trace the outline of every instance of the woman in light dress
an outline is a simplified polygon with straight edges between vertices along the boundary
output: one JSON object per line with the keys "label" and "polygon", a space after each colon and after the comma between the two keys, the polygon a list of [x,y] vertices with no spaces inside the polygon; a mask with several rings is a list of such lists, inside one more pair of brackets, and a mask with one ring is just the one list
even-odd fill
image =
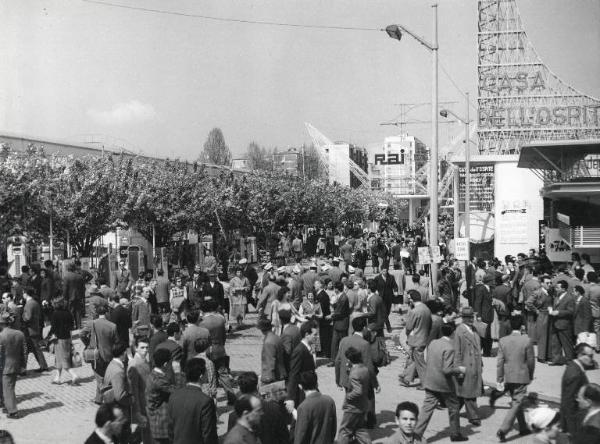
{"label": "woman in light dress", "polygon": [[240,267],[235,270],[235,275],[231,280],[229,284],[230,306],[230,311],[229,316],[230,320],[235,319],[237,322],[237,326],[238,330],[242,326],[247,306],[247,302],[246,293],[251,287],[248,279],[242,275],[242,271]]}

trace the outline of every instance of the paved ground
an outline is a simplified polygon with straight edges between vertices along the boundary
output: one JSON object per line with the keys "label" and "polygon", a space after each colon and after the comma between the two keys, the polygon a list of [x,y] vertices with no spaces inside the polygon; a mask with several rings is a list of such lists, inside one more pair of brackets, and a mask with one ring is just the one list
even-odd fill
{"label": "paved ground", "polygon": [[[20,411],[23,417],[17,420],[7,419],[3,414],[0,420],[0,427],[7,429],[13,434],[18,444],[59,443],[82,443],[93,429],[93,422],[96,406],[92,403],[95,387],[91,367],[85,366],[76,370],[82,378],[81,385],[63,384],[59,386],[51,384],[53,373],[38,374],[31,372],[16,383]],[[371,433],[375,443],[384,442],[395,430],[393,411],[397,402],[409,400],[421,405],[424,393],[411,388],[400,388],[396,377],[403,367],[404,359],[400,352],[394,350],[391,339],[388,343],[394,359],[391,365],[382,369],[379,377],[382,391],[377,397],[377,409],[379,428]],[[232,367],[235,372],[247,370],[259,371],[261,335],[255,328],[250,327],[232,334],[227,344],[227,349],[232,358]],[[487,398],[480,398],[480,412],[484,421],[481,427],[464,426],[469,422],[462,416],[463,433],[469,436],[472,443],[496,443],[495,433],[508,407],[508,398],[499,399],[495,412],[489,408]],[[536,378],[531,387],[542,399],[558,397],[561,379],[563,368],[538,365]],[[448,422],[446,412],[441,410],[435,412],[426,435],[430,442],[445,443],[450,441],[446,430]],[[333,368],[320,366],[318,370],[321,391],[332,396],[338,406],[342,405],[343,393],[335,387]],[[219,422],[219,436],[226,432],[228,411],[223,393],[220,393],[218,408]],[[484,379],[488,382],[495,380],[495,359],[487,358],[484,364]],[[404,341],[403,331],[399,327],[401,320],[400,315],[392,314],[393,331]],[[600,371],[589,372],[590,380],[600,381]],[[30,354],[29,369],[37,369],[37,364]],[[248,325],[256,320],[256,314],[249,314]],[[511,440],[514,443],[526,443],[526,438]],[[48,356],[48,362],[52,366],[54,357]]]}

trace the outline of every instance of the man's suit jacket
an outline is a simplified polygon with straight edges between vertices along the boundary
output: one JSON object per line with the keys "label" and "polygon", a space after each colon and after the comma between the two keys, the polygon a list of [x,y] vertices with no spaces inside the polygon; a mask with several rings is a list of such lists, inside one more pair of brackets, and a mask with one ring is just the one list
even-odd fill
{"label": "man's suit jacket", "polygon": [[337,266],[334,266],[328,270],[328,275],[331,280],[334,284],[341,281],[342,270]]}
{"label": "man's suit jacket", "polygon": [[[109,363],[112,358],[112,345],[119,341],[117,333],[116,325],[112,322],[104,318],[98,318],[85,326],[82,332],[82,336],[89,338],[89,342],[92,347],[97,347],[100,356],[105,363]],[[97,343],[96,340],[96,335],[97,337]]]}
{"label": "man's suit jacket", "polygon": [[272,332],[268,332],[264,339],[261,354],[261,382],[265,383],[269,383],[286,379],[287,375],[284,362],[284,349],[280,338]]}
{"label": "man's suit jacket", "polygon": [[293,350],[290,362],[290,370],[288,375],[287,388],[287,399],[294,401],[296,406],[303,400],[304,396],[298,385],[299,383],[300,374],[307,371],[316,371],[316,365],[313,356],[304,343],[300,343]]}
{"label": "man's suit jacket", "polygon": [[563,431],[574,433],[580,411],[577,400],[578,393],[581,388],[589,383],[587,376],[581,366],[573,360],[568,363],[562,377],[561,384],[561,401],[560,405],[561,421]]}
{"label": "man's suit jacket", "polygon": [[330,322],[326,320],[325,321],[324,317],[331,314],[330,298],[328,293],[323,289],[315,295],[315,301],[321,305],[321,309],[324,318],[318,319],[320,324],[327,324]]}
{"label": "man's suit jacket", "polygon": [[504,303],[508,313],[509,308],[512,304],[512,288],[508,285],[504,285],[499,285],[495,287],[492,293],[492,298],[497,299]]}
{"label": "man's suit jacket", "polygon": [[476,284],[473,290],[472,303],[473,309],[481,319],[481,320],[489,325],[493,322],[494,318],[494,314],[492,302],[492,297],[490,289],[486,285],[482,284]]}
{"label": "man's suit jacket", "polygon": [[241,424],[237,424],[226,434],[223,444],[255,444],[262,443],[258,438],[256,433],[251,431],[245,427],[240,425]]}
{"label": "man's suit jacket", "polygon": [[443,337],[434,340],[430,343],[427,349],[427,364],[424,378],[423,387],[434,392],[451,393],[455,392],[455,381],[453,377],[459,373],[455,360],[455,354],[453,341]]}
{"label": "man's suit jacket", "polygon": [[335,356],[335,374],[336,384],[341,387],[348,387],[348,362],[345,353],[351,346],[361,353],[363,363],[369,371],[370,381],[372,387],[375,388],[378,386],[376,369],[374,365],[370,349],[370,344],[359,334],[355,333],[350,336],[344,337],[340,342],[337,358]]}
{"label": "man's suit jacket", "polygon": [[225,319],[222,315],[215,313],[212,313],[204,315],[203,319],[198,325],[205,328],[209,331],[210,335],[211,344],[224,346],[226,338],[226,323]]}
{"label": "man's suit jacket", "polygon": [[171,359],[177,361],[181,362],[183,358],[183,350],[180,344],[173,340],[167,339],[156,346],[155,351],[159,349],[165,349],[169,351],[171,355]]}
{"label": "man's suit jacket", "polygon": [[197,354],[194,345],[196,340],[201,339],[205,339],[208,343],[210,340],[210,334],[209,330],[204,327],[197,325],[192,324],[187,326],[182,335],[182,339],[183,359],[185,361],[192,358]]}
{"label": "man's suit jacket", "polygon": [[377,294],[373,294],[367,298],[367,305],[369,316],[369,322],[368,329],[372,331],[377,332],[381,335],[383,335],[383,330],[387,313],[381,297]]}
{"label": "man's suit jacket", "polygon": [[27,349],[25,335],[21,331],[5,326],[3,330],[0,333],[0,351],[4,356],[4,362],[3,375],[18,374],[25,370],[27,361]]}
{"label": "man's suit jacket", "polygon": [[432,323],[432,317],[431,312],[427,306],[423,303],[416,303],[413,309],[411,309],[408,313],[406,324],[407,340],[407,344],[412,347],[426,347],[431,329]]}
{"label": "man's suit jacket", "polygon": [[369,399],[373,399],[373,388],[371,385],[371,380],[370,373],[364,364],[354,364],[349,372],[348,379],[345,387],[346,393],[343,405],[343,410],[354,413],[364,413],[368,411],[369,407]]}
{"label": "man's suit jacket", "polygon": [[569,293],[565,293],[560,300],[556,297],[553,305],[553,309],[559,312],[556,316],[552,316],[552,324],[555,330],[573,330],[573,319],[575,312],[575,298]]}
{"label": "man's suit jacket", "polygon": [[23,318],[24,324],[27,328],[27,332],[31,337],[36,338],[41,337],[40,321],[41,315],[41,309],[39,303],[35,299],[31,298],[25,302],[23,310]]}
{"label": "man's suit jacket", "polygon": [[576,337],[579,333],[592,331],[592,316],[590,300],[587,296],[582,296],[578,304],[576,301],[576,306],[574,316],[574,333]]}
{"label": "man's suit jacket", "polygon": [[349,322],[350,310],[348,298],[346,293],[342,292],[336,304],[335,305],[333,313],[331,314],[331,318],[333,321],[333,326],[334,330],[343,332],[347,332],[349,328]]}
{"label": "man's suit jacket", "polygon": [[116,359],[112,359],[109,363],[103,378],[103,389],[111,385],[114,395],[114,400],[122,407],[127,409],[133,404],[132,397],[125,371],[124,364],[119,361],[118,363]]}
{"label": "man's suit jacket", "polygon": [[146,416],[146,398],[145,394],[146,386],[146,382],[151,372],[150,366],[148,362],[142,359],[137,354],[129,361],[127,371],[127,376],[130,389],[134,402],[134,408],[136,412],[142,415]]}
{"label": "man's suit jacket", "polygon": [[209,397],[203,393],[200,387],[188,384],[184,387],[174,391],[170,397],[168,405],[168,413],[170,434],[173,436],[173,444],[209,444],[218,443],[216,409],[214,401]]}
{"label": "man's suit jacket", "polygon": [[84,300],[85,296],[85,282],[82,276],[78,273],[67,271],[63,277],[63,295],[64,299],[70,303],[76,300]]}
{"label": "man's suit jacket", "polygon": [[301,275],[301,291],[304,296],[309,292],[313,291],[315,281],[319,278],[315,270],[310,269]]}
{"label": "man's suit jacket", "polygon": [[500,339],[499,343],[497,359],[497,381],[506,383],[525,384],[529,384],[533,378],[535,366],[535,356],[533,343],[528,336],[513,332],[513,333]]}
{"label": "man's suit jacket", "polygon": [[319,392],[310,393],[305,399],[297,408],[297,420],[295,428],[295,435],[294,444],[331,444],[335,441],[337,423],[335,402],[332,398]]}
{"label": "man's suit jacket", "polygon": [[129,330],[132,326],[131,319],[131,312],[126,308],[121,305],[117,305],[113,310],[109,319],[115,324],[117,331],[120,342],[129,343]]}
{"label": "man's suit jacket", "polygon": [[270,318],[271,312],[271,306],[272,302],[276,299],[278,291],[281,287],[271,280],[268,285],[262,290],[259,303],[258,302],[259,308],[264,309],[264,312],[267,317]]}
{"label": "man's suit jacket", "polygon": [[206,282],[202,285],[201,292],[201,296],[203,300],[211,300],[209,299],[215,300],[222,308],[224,305],[224,290],[223,285],[219,282],[215,280],[214,285],[211,285],[211,282]]}
{"label": "man's suit jacket", "polygon": [[395,279],[389,273],[385,278],[380,274],[375,277],[375,282],[377,285],[377,290],[379,295],[385,303],[390,303],[393,297],[393,293],[398,290],[398,288]]}
{"label": "man's suit jacket", "polygon": [[290,324],[286,324],[280,337],[285,352],[284,359],[286,370],[289,375],[291,357],[293,351],[297,345],[301,342],[301,338],[300,329],[296,325]]}

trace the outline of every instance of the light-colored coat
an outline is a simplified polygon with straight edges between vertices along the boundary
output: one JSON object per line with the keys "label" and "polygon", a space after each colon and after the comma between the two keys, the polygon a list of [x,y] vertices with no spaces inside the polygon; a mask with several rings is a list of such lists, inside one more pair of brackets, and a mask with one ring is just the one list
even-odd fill
{"label": "light-colored coat", "polygon": [[459,379],[456,389],[457,396],[469,399],[477,398],[482,395],[482,360],[480,338],[478,334],[473,330],[469,331],[469,327],[464,324],[460,324],[454,334],[455,366],[465,366],[465,374],[464,379]]}
{"label": "light-colored coat", "polygon": [[432,391],[446,393],[451,393],[455,391],[456,385],[453,376],[459,373],[455,361],[455,354],[453,342],[446,338],[442,337],[431,342],[427,349],[427,363],[423,387]]}
{"label": "light-colored coat", "polygon": [[407,344],[412,347],[426,347],[432,323],[432,319],[431,312],[425,304],[421,303],[417,303],[408,313],[406,325],[406,331],[408,335],[407,340]]}

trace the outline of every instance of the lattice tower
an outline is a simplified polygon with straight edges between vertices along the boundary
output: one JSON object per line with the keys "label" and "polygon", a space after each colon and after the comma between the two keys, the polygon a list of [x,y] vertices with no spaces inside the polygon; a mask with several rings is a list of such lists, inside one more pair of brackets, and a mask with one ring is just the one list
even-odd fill
{"label": "lattice tower", "polygon": [[522,26],[516,0],[478,0],[478,25],[478,106],[479,110],[478,127],[479,151],[483,154],[517,154],[521,145],[537,141],[576,139],[600,139],[600,100],[587,96],[565,83],[542,62]]}

